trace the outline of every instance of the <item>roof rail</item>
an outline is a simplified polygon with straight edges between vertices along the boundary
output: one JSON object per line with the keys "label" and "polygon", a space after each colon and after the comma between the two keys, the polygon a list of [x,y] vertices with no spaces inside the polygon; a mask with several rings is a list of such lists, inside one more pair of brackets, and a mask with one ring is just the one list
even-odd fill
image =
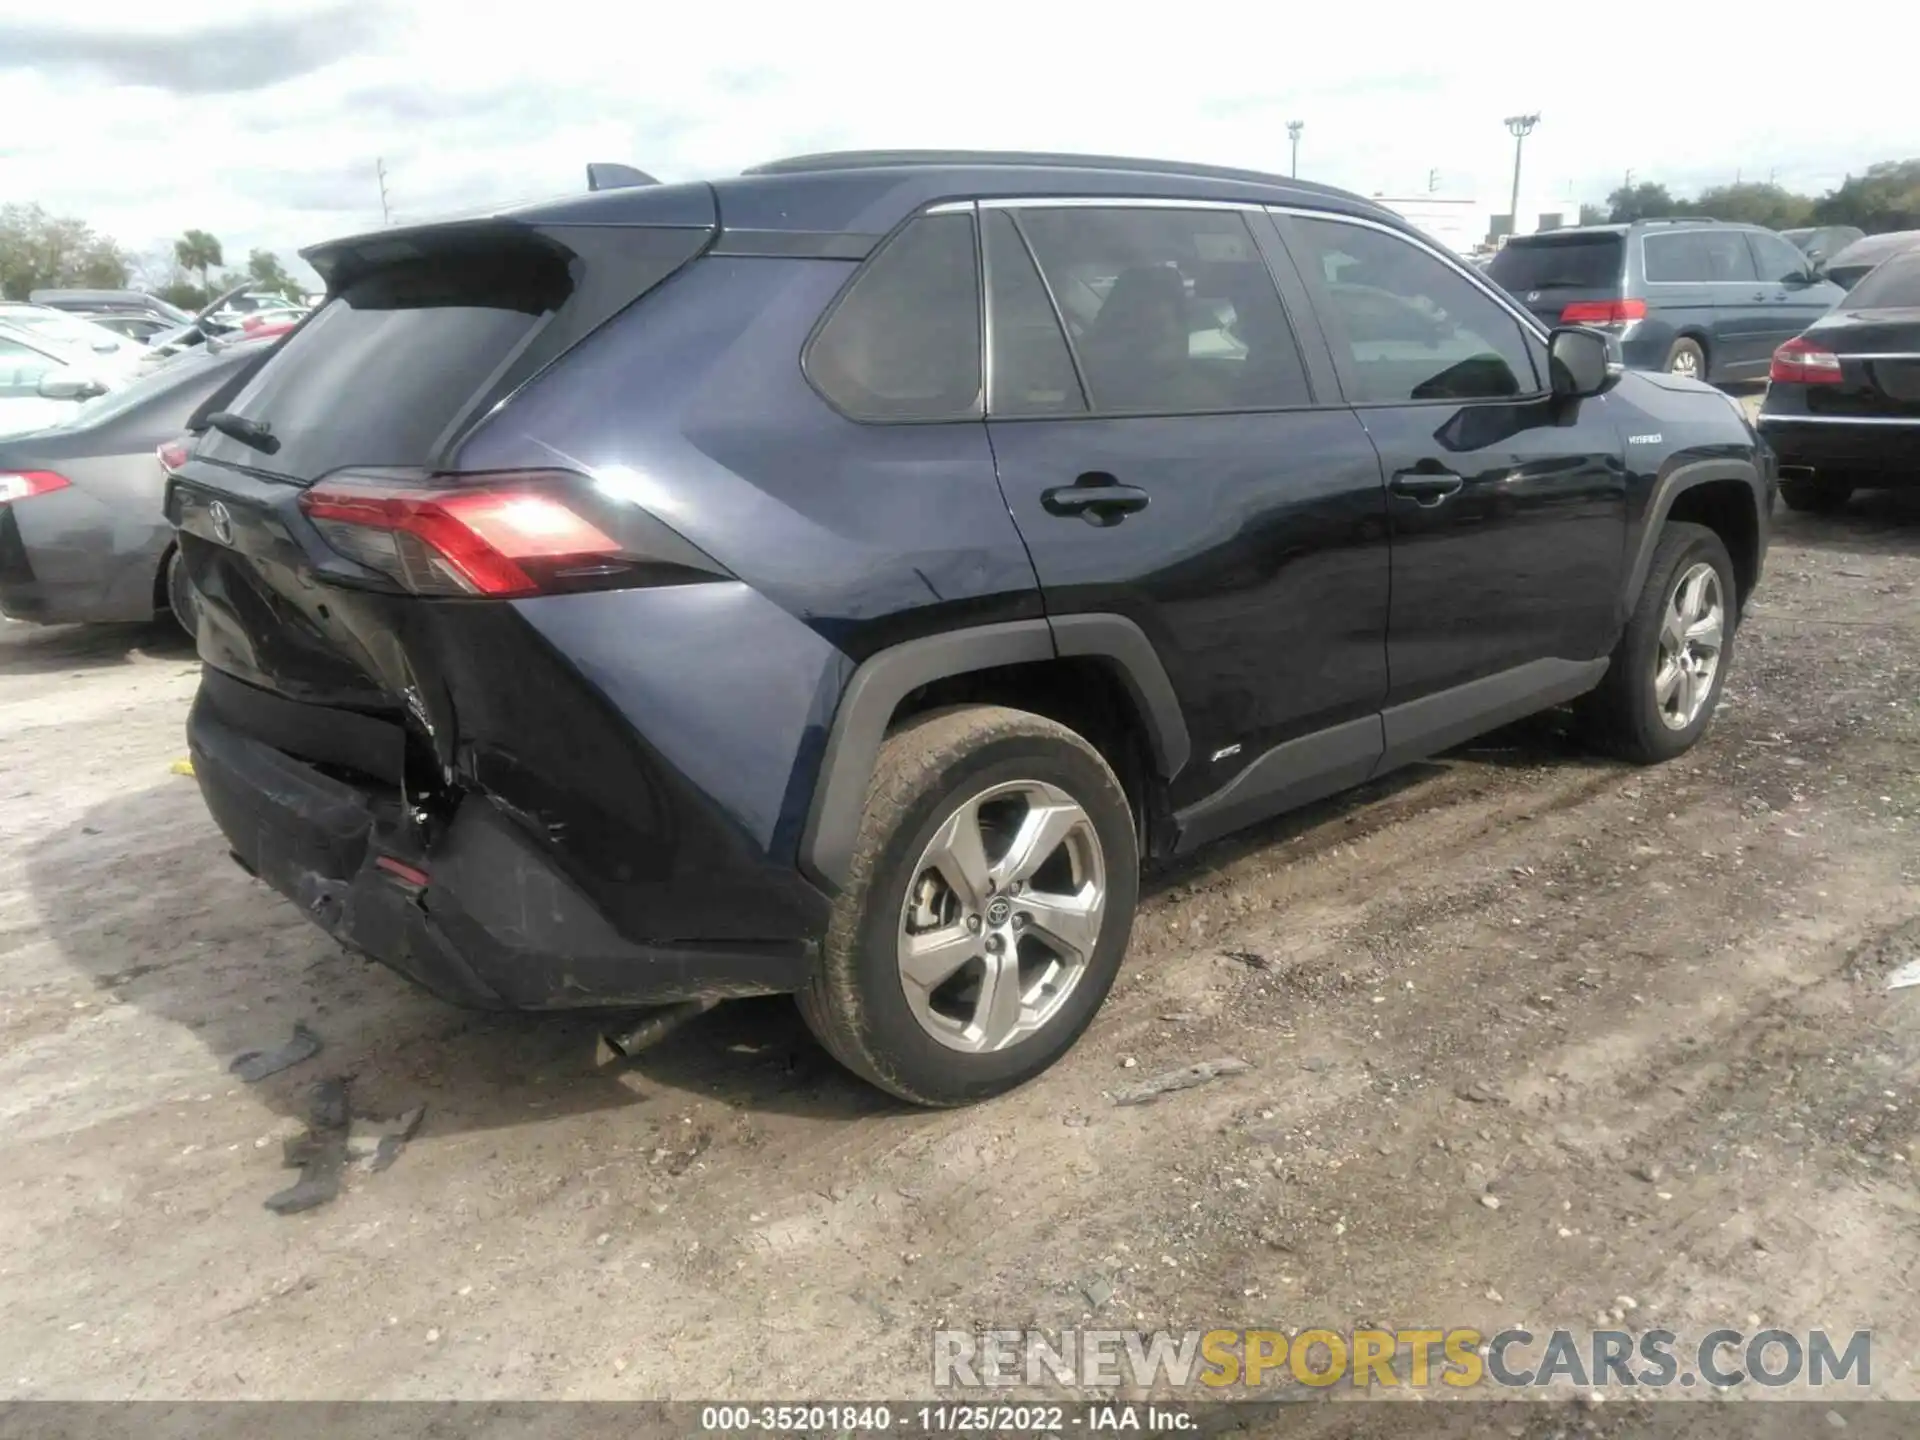
{"label": "roof rail", "polygon": [[1698,215],[1684,216],[1654,216],[1640,217],[1639,223],[1652,224],[1711,224],[1730,223],[1722,221],[1717,217]]}
{"label": "roof rail", "polygon": [[1264,171],[1153,159],[1069,153],[927,149],[827,152],[784,158],[750,167],[741,173],[755,177],[828,171],[936,165],[974,167],[1014,166],[1078,168],[1248,181],[1345,196],[1353,193],[1334,187]]}
{"label": "roof rail", "polygon": [[588,190],[595,191],[655,185],[659,183],[657,179],[631,166],[610,162],[600,162],[587,164]]}

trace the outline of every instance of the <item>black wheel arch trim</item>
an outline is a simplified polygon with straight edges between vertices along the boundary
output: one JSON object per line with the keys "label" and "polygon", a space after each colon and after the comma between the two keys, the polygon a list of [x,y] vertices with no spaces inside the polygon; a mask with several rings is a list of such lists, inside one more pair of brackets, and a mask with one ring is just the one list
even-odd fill
{"label": "black wheel arch trim", "polygon": [[1109,660],[1144,718],[1157,769],[1169,780],[1185,766],[1192,746],[1172,685],[1150,641],[1134,622],[1118,615],[1095,614],[1005,622],[922,637],[880,651],[858,666],[843,692],[826,741],[799,849],[799,865],[809,878],[835,892],[843,887],[851,871],[854,847],[868,787],[890,721],[902,698],[933,681],[1006,665],[1082,656]]}
{"label": "black wheel arch trim", "polygon": [[1746,483],[1754,506],[1757,542],[1754,573],[1756,580],[1767,548],[1770,501],[1767,484],[1758,467],[1750,461],[1734,458],[1689,459],[1683,456],[1670,459],[1661,469],[1646,508],[1620,600],[1618,619],[1623,625],[1636,604],[1661,533],[1675,501],[1681,494],[1705,484],[1733,480]]}

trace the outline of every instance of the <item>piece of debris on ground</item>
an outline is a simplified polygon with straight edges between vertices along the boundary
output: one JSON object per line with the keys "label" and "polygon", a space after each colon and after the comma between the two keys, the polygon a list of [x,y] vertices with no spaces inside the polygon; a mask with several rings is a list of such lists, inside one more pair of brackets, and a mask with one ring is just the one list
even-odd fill
{"label": "piece of debris on ground", "polygon": [[1244,1059],[1227,1057],[1198,1063],[1183,1068],[1159,1074],[1114,1092],[1114,1103],[1118,1105],[1140,1105],[1150,1103],[1168,1094],[1196,1087],[1216,1079],[1243,1073],[1252,1068]]}
{"label": "piece of debris on ground", "polygon": [[306,1061],[319,1053],[322,1043],[319,1036],[302,1022],[295,1022],[289,1040],[273,1050],[249,1050],[235,1057],[228,1067],[231,1072],[247,1083],[255,1083]]}

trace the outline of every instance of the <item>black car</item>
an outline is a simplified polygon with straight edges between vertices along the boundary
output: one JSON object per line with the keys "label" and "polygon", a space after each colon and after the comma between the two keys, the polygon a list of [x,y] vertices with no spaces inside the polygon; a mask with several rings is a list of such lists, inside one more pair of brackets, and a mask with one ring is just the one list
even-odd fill
{"label": "black car", "polygon": [[1512,238],[1493,259],[1487,273],[1545,324],[1596,325],[1617,339],[1624,362],[1631,368],[1669,371],[1721,384],[1764,379],[1774,350],[1838,301],[1843,290],[1818,274],[1808,256],[1776,232],[1760,227],[1695,218],[1569,228]]}
{"label": "black car", "polygon": [[1856,488],[1920,483],[1920,249],[1908,249],[1881,263],[1856,284],[1841,306],[1776,351],[1760,416],[1761,430],[1778,457],[1781,494],[1793,510],[1829,511],[1843,506]]}
{"label": "black car", "polygon": [[330,297],[218,415],[168,488],[194,589],[204,676],[188,727],[198,784],[235,857],[335,936],[454,1000],[498,1008],[606,1007],[785,990],[836,1057],[897,1096],[943,1105],[994,1094],[1051,1065],[1092,1021],[1126,951],[1142,866],[1567,701],[1596,740],[1641,763],[1685,752],[1708,724],[1766,547],[1773,486],[1763,446],[1731,399],[1686,378],[1619,374],[1595,331],[1546,329],[1390,211],[1344,192],[1260,173],[1109,158],[903,152],[805,157],[714,182],[611,189],[478,221],[387,230],[309,250]]}
{"label": "black car", "polygon": [[1791,242],[1806,255],[1816,271],[1823,271],[1828,263],[1848,247],[1864,237],[1864,232],[1858,227],[1846,225],[1829,225],[1824,226],[1793,228],[1779,232],[1783,238]]}
{"label": "black car", "polygon": [[1867,236],[1855,241],[1834,255],[1824,269],[1828,278],[1845,290],[1850,290],[1877,267],[1892,257],[1920,246],[1920,231],[1908,230]]}
{"label": "black car", "polygon": [[271,349],[271,339],[238,343],[183,357],[132,383],[83,403],[70,419],[52,429],[0,438],[0,615],[40,623],[143,621],[169,609],[191,631],[191,597],[176,562],[175,535],[161,508],[166,480],[159,449],[181,441],[197,408]]}

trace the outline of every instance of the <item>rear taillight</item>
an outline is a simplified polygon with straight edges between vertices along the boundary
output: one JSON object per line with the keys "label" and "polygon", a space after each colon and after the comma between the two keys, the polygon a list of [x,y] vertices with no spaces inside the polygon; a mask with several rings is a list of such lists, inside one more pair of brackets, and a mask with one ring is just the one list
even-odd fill
{"label": "rear taillight", "polygon": [[70,483],[66,478],[54,472],[40,471],[0,472],[0,505],[13,503],[70,487]]}
{"label": "rear taillight", "polygon": [[1768,377],[1771,383],[1837,384],[1843,381],[1841,360],[1838,355],[1802,337],[1798,337],[1780,346],[1773,354]]}
{"label": "rear taillight", "polygon": [[323,481],[302,494],[300,507],[333,550],[418,594],[517,597],[564,590],[602,588],[639,579],[652,558],[613,537],[589,515],[595,507],[584,477],[556,471],[478,476],[456,486],[441,476],[420,486],[397,485],[374,477],[343,476]]}
{"label": "rear taillight", "polygon": [[157,449],[156,454],[163,471],[170,475],[179,470],[189,456],[189,445],[183,440],[173,440],[161,444]]}
{"label": "rear taillight", "polygon": [[1601,325],[1620,324],[1645,319],[1647,312],[1646,302],[1637,298],[1605,301],[1581,301],[1567,304],[1561,312],[1560,323],[1568,325]]}

